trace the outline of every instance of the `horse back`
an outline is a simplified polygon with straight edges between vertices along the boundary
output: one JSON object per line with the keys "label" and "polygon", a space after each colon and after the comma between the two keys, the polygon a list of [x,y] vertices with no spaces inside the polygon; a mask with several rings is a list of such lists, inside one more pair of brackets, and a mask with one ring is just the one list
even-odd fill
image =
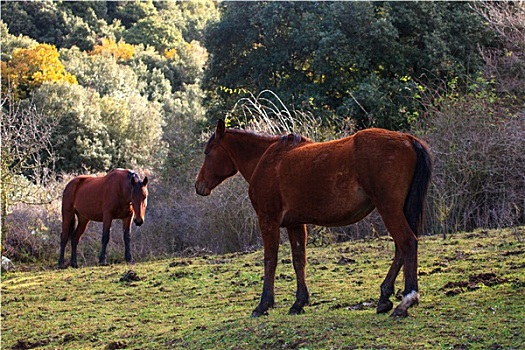
{"label": "horse back", "polygon": [[63,210],[72,210],[89,220],[98,221],[103,221],[103,213],[110,214],[116,218],[122,218],[130,215],[130,200],[125,187],[127,177],[129,172],[126,170],[117,169],[112,171],[105,176],[95,176],[83,175],[76,177],[68,183],[64,191],[62,206]]}
{"label": "horse back", "polygon": [[410,135],[381,129],[366,129],[346,138],[322,143],[308,142],[300,143],[276,144],[267,151],[261,159],[250,182],[250,197],[256,211],[271,214],[281,212],[282,219],[281,226],[290,223],[311,223],[326,226],[340,226],[359,221],[379,204],[383,203],[386,196],[392,199],[397,207],[402,206],[409,190],[415,168],[416,155],[413,149],[414,138]]}

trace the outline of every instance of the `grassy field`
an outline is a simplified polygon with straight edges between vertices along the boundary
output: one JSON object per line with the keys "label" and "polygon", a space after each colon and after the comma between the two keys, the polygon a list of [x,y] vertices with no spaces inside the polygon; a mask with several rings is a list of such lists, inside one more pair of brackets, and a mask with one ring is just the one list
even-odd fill
{"label": "grassy field", "polygon": [[[249,317],[258,300],[262,286],[262,251],[240,254],[179,258],[126,265],[31,272],[13,272],[2,274],[1,349],[177,349],[181,348],[200,349],[525,349],[525,228],[454,234],[444,240],[439,236],[421,238],[419,252],[420,306],[410,309],[410,316],[403,320],[375,314],[375,305],[379,296],[379,288],[393,256],[394,244],[388,239],[353,242],[317,248],[310,246],[307,278],[311,294],[311,304],[303,315],[289,316],[287,312],[294,299],[295,281],[288,243],[281,246],[276,285],[276,306],[268,316],[255,319]],[[401,273],[395,286],[401,288]],[[135,275],[126,274],[132,269]]]}

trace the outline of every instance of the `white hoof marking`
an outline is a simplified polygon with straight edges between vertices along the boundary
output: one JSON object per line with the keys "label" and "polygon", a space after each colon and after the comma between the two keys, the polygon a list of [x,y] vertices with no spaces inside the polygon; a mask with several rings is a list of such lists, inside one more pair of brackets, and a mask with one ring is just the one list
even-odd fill
{"label": "white hoof marking", "polygon": [[399,307],[406,310],[407,309],[411,306],[418,303],[419,301],[419,294],[417,291],[413,291],[403,297],[401,304],[400,303]]}

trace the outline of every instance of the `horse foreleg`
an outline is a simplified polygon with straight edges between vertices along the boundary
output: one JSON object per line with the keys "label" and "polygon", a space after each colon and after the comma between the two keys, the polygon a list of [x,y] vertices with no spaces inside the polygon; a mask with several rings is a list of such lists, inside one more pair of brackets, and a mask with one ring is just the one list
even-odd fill
{"label": "horse foreleg", "polygon": [[78,268],[77,257],[77,245],[89,222],[87,219],[79,217],[78,220],[78,224],[76,229],[72,235],[71,238],[71,246],[72,250],[71,255],[70,266],[74,268]]}
{"label": "horse foreleg", "polygon": [[106,219],[106,215],[105,217],[104,215],[103,224],[102,244],[99,258],[99,265],[107,265],[106,256],[106,251],[110,238],[111,223],[112,219]]}
{"label": "horse foreleg", "polygon": [[400,253],[396,243],[394,259],[386,277],[384,281],[381,285],[381,295],[377,307],[377,313],[384,313],[390,311],[393,307],[393,303],[389,300],[391,295],[394,293],[394,284],[396,279],[403,264],[403,260]]}
{"label": "horse foreleg", "polygon": [[133,216],[132,215],[122,220],[123,224],[123,237],[125,245],[125,260],[128,264],[133,262],[130,245],[130,236],[131,224]]}
{"label": "horse foreleg", "polygon": [[295,270],[297,283],[296,299],[293,305],[289,310],[289,314],[300,314],[304,312],[303,307],[309,303],[309,294],[306,283],[305,277],[306,255],[306,240],[307,236],[306,225],[301,225],[299,226],[287,227],[292,252],[293,264]]}
{"label": "horse foreleg", "polygon": [[274,290],[275,274],[277,263],[280,235],[279,226],[271,224],[271,225],[264,224],[260,222],[261,231],[263,240],[264,250],[264,268],[263,291],[261,296],[261,300],[259,304],[252,313],[251,317],[258,317],[262,315],[267,315],[268,309],[274,306]]}

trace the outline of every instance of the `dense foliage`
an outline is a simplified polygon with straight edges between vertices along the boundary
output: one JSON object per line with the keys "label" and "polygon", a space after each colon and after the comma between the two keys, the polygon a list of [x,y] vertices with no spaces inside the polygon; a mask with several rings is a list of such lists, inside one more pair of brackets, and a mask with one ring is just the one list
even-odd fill
{"label": "dense foliage", "polygon": [[[180,93],[199,85],[207,54],[196,39],[200,39],[206,22],[217,17],[218,13],[212,1],[194,3],[146,2],[2,2],[2,93],[14,102],[24,100],[33,105],[38,112],[59,121],[54,136],[56,156],[55,171],[60,172],[103,171],[116,166],[165,166],[157,161],[174,140],[163,140],[162,127],[167,125],[176,109],[176,101],[185,96]],[[178,115],[182,119],[199,119],[199,115]]]}
{"label": "dense foliage", "polygon": [[417,115],[419,107],[415,98],[423,87],[436,82],[456,79],[464,86],[469,76],[478,72],[483,64],[478,48],[493,44],[486,26],[479,15],[471,9],[469,3],[417,2],[224,2],[222,20],[209,28],[205,46],[211,54],[210,66],[206,73],[205,86],[210,93],[210,113],[231,108],[243,91],[257,92],[266,89],[271,90],[298,109],[307,109],[326,118],[351,116],[360,127],[377,126],[393,129],[406,128],[409,122]]}
{"label": "dense foliage", "polygon": [[[207,53],[200,43],[207,22],[219,18],[216,4],[211,1],[187,2],[60,2],[43,1],[39,2],[2,2],[1,40],[2,52],[2,226],[5,231],[4,219],[9,213],[9,206],[20,202],[45,203],[39,196],[28,195],[23,189],[28,186],[22,175],[34,184],[52,183],[55,174],[88,173],[103,172],[115,167],[155,170],[162,174],[169,174],[182,163],[190,162],[175,151],[180,143],[194,142],[195,136],[189,140],[173,130],[180,130],[198,136],[195,127],[204,118],[204,111],[201,107],[202,94],[200,85]],[[36,130],[32,138],[3,137],[29,125],[35,125]]]}
{"label": "dense foliage", "polygon": [[[9,236],[10,253],[21,260],[37,258],[42,250],[54,249],[60,228],[59,204],[61,191],[73,174],[105,172],[114,167],[128,167],[152,176],[149,219],[137,238],[144,258],[198,247],[220,252],[249,249],[261,243],[245,183],[237,179],[226,183],[209,198],[196,198],[192,184],[202,158],[202,143],[217,118],[225,118],[230,125],[273,132],[294,131],[320,141],[351,134],[356,129],[375,126],[409,131],[428,141],[436,157],[436,169],[429,200],[428,232],[451,232],[458,229],[506,226],[525,223],[525,133],[525,6],[518,2],[278,2],[268,1],[236,2],[195,1],[1,1],[1,48],[2,99],[1,190],[2,243]],[[386,233],[377,214],[356,225],[339,229],[310,228],[312,243]],[[86,250],[85,262],[91,261]]]}

